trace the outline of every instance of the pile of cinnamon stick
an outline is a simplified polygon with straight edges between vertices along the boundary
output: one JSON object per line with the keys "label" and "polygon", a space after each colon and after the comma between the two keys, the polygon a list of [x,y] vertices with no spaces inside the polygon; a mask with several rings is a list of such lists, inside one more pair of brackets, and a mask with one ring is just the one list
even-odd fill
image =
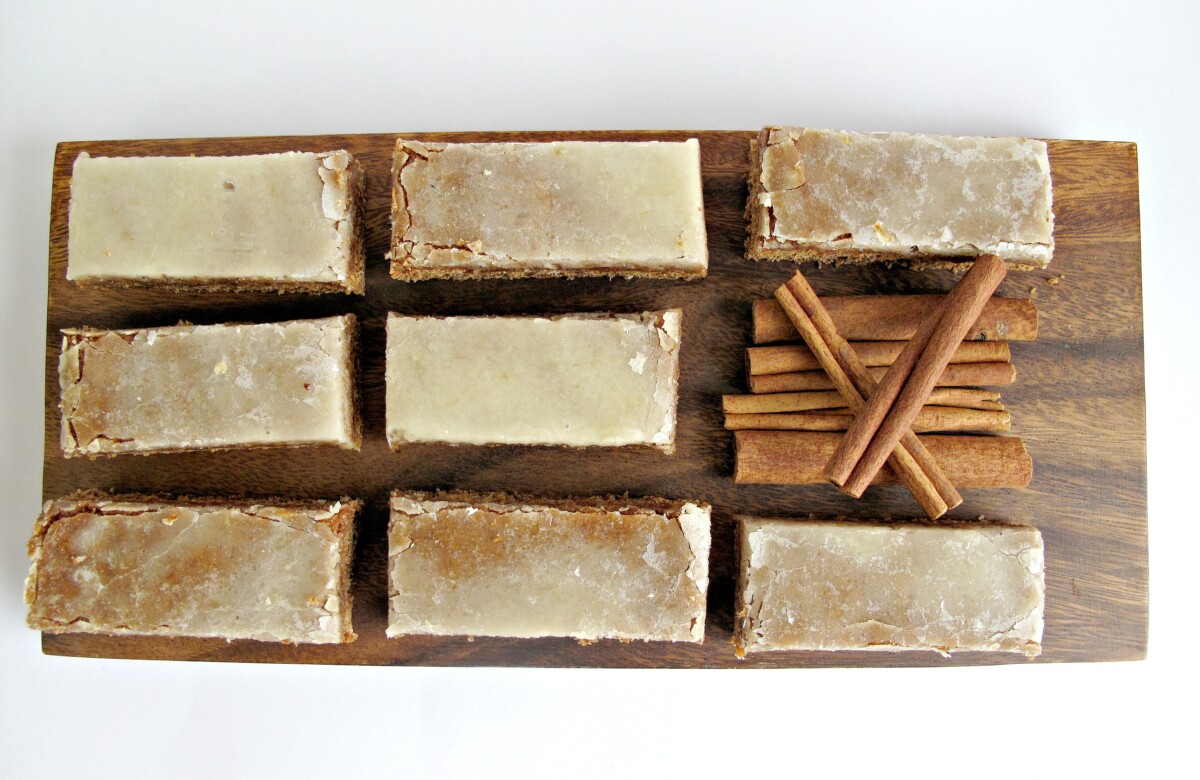
{"label": "pile of cinnamon stick", "polygon": [[1022,487],[1032,476],[1032,461],[1019,438],[967,434],[1008,432],[1012,421],[997,392],[976,387],[1007,385],[1016,381],[1008,342],[1035,339],[1038,313],[1030,300],[991,297],[1006,270],[1002,260],[984,255],[948,295],[817,296],[800,272],[776,292],[775,300],[756,301],[754,309],[754,346],[747,349],[748,395],[725,395],[726,428],[735,430],[737,483],[810,484],[828,480],[856,498],[871,484],[904,483],[931,518],[962,502],[955,487]]}

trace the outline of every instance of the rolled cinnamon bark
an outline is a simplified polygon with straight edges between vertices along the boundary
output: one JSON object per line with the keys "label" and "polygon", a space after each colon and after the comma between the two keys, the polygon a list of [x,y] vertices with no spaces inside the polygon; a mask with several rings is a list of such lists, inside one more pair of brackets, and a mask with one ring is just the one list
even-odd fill
{"label": "rolled cinnamon bark", "polygon": [[[743,430],[735,432],[735,482],[739,484],[779,484],[802,485],[825,483],[824,468],[842,437],[841,433]],[[957,435],[922,435],[917,437],[939,464],[943,465],[947,476],[956,486],[964,488],[1017,488],[1027,486],[1032,478],[1032,461],[1021,439],[1016,437]],[[884,467],[875,478],[873,485],[894,485],[898,481],[890,467]]]}
{"label": "rolled cinnamon bark", "polygon": [[[764,375],[816,370],[822,367],[810,348],[801,344],[783,344],[748,348],[746,352],[748,375]],[[1012,362],[1008,342],[981,341],[968,341],[960,344],[951,357],[951,364],[1002,363]],[[850,343],[862,363],[869,367],[885,367],[892,364],[905,345],[903,341],[861,341]]]}
{"label": "rolled cinnamon bark", "polygon": [[[727,414],[756,414],[797,412],[819,410],[846,409],[847,404],[837,391],[811,391],[768,394],[723,395],[723,411]],[[998,392],[971,388],[935,388],[926,406],[954,407],[994,411],[1001,411],[1005,409]]]}
{"label": "rolled cinnamon bark", "polygon": [[[910,339],[924,319],[944,296],[932,295],[890,295],[826,296],[821,298],[842,338],[852,341],[900,341]],[[966,341],[1030,341],[1036,339],[1038,327],[1038,314],[1034,303],[1027,299],[992,297],[967,333]],[[765,299],[753,302],[753,340],[755,344],[799,340],[798,333],[776,300]]]}
{"label": "rolled cinnamon bark", "polygon": [[[724,427],[728,430],[846,431],[855,417],[847,410],[833,410],[785,413],[726,414]],[[913,420],[911,428],[915,433],[938,432],[965,432],[988,433],[1007,432],[1012,425],[1008,411],[989,411],[947,407],[925,406]]]}
{"label": "rolled cinnamon bark", "polygon": [[[1015,367],[1010,363],[966,363],[948,365],[937,380],[937,387],[966,387],[1011,385],[1015,380]],[[752,393],[782,393],[832,389],[833,384],[823,370],[780,374],[770,374],[748,377],[748,386]],[[875,367],[866,369],[877,382],[882,380],[887,371],[887,367]]]}
{"label": "rolled cinnamon bark", "polygon": [[[776,290],[775,297],[787,315],[819,360],[823,369],[847,403],[852,414],[860,414],[866,399],[875,389],[875,383],[854,351],[838,332],[823,304],[801,273],[797,272],[789,282]],[[962,502],[962,497],[934,459],[911,431],[907,431],[887,459],[894,471],[929,517],[936,518]]]}
{"label": "rolled cinnamon bark", "polygon": [[1006,264],[995,255],[982,255],[920,328],[889,369],[862,411],[856,418],[826,468],[826,477],[850,496],[860,497],[905,434],[946,368],[951,356],[981,312],[1008,270]]}
{"label": "rolled cinnamon bark", "polygon": [[750,414],[781,413],[848,408],[848,404],[837,391],[815,391],[811,392],[796,392],[769,394],[732,394],[723,396],[723,411],[727,414]]}

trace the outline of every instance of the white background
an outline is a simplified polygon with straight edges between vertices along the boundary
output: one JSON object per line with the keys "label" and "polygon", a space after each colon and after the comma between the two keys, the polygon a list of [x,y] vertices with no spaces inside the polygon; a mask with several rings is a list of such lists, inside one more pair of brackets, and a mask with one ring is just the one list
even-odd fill
{"label": "white background", "polygon": [[[1195,734],[1195,550],[1200,549],[1192,490],[1198,474],[1194,456],[1200,259],[1196,258],[1200,15],[1194,2],[988,3],[767,3],[734,8],[652,2],[524,6],[504,0],[373,4],[34,3],[9,0],[0,14],[0,442],[0,774],[14,779],[47,776],[160,777],[340,776],[350,771],[399,776],[599,776],[619,772],[759,777],[857,773],[947,775],[1125,774],[1142,770],[1187,774]],[[48,209],[54,144],[60,140],[492,129],[756,129],[767,122],[841,128],[1137,141],[1140,155],[1150,459],[1152,622],[1149,660],[1142,663],[919,670],[653,671],[318,668],[99,661],[42,657],[37,635],[23,627],[24,544],[39,506]]]}

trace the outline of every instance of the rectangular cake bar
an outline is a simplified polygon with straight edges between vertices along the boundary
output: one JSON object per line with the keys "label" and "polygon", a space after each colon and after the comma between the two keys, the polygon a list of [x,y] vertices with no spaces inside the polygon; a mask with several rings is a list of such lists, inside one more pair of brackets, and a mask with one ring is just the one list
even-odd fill
{"label": "rectangular cake bar", "polygon": [[69,211],[67,279],[112,286],[151,285],[190,290],[256,290],[364,293],[363,178],[358,162],[347,151],[304,152],[224,157],[93,157],[84,152],[74,161]]}
{"label": "rectangular cake bar", "polygon": [[353,642],[350,583],[358,502],[276,501],[165,500],[134,496],[92,495],[79,495],[46,503],[29,544],[31,566],[26,585],[29,627],[48,633],[140,634],[173,637],[209,637],[304,643]]}
{"label": "rectangular cake bar", "polygon": [[643,445],[674,452],[681,316],[680,310],[633,314],[576,314],[553,317],[436,317],[389,315],[387,326],[386,389],[387,439],[393,448],[412,442],[561,445],[574,447]]}
{"label": "rectangular cake bar", "polygon": [[779,650],[933,650],[943,654],[959,651],[1008,651],[1033,656],[1041,651],[1045,584],[1043,545],[1040,533],[1033,527],[982,523],[942,525],[739,518],[740,559],[735,644],[738,653]]}
{"label": "rectangular cake bar", "polygon": [[391,274],[401,280],[597,276],[697,278],[707,274],[707,254],[698,141],[664,142],[435,143],[401,139],[396,143],[393,173]]}
{"label": "rectangular cake bar", "polygon": [[61,447],[66,456],[325,444],[358,450],[361,436],[355,377],[357,323],[354,315],[266,324],[187,325],[133,330],[106,331],[87,329],[65,330],[59,368],[62,412]]}
{"label": "rectangular cake bar", "polygon": [[628,640],[700,642],[704,640],[711,510],[706,504],[660,499],[593,498],[569,500],[520,499],[505,495],[396,493],[391,498],[388,577],[388,637],[416,634],[521,637],[565,636],[587,641],[608,638]]}
{"label": "rectangular cake bar", "polygon": [[757,260],[829,261],[841,263],[904,262],[911,265],[955,267],[981,254],[995,254],[1017,269],[1042,268],[1049,263],[1054,249],[1051,177],[1046,143],[1024,138],[955,137],[896,133],[857,133],[790,127],[766,127],[752,146],[747,257]]}

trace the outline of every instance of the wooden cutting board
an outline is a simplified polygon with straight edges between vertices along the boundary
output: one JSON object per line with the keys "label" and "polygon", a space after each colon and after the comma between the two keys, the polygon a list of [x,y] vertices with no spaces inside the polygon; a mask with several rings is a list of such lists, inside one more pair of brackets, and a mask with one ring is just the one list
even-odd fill
{"label": "wooden cutting board", "polygon": [[[743,349],[750,343],[750,302],[766,297],[796,269],[791,263],[749,262],[742,257],[749,132],[412,133],[405,136],[438,141],[700,140],[711,266],[705,281],[553,280],[401,283],[390,279],[384,255],[389,243],[390,164],[395,134],[62,143],[55,160],[50,234],[43,498],[52,499],[79,489],[242,496],[357,497],[366,500],[355,567],[354,624],[360,639],[346,646],[295,646],[247,641],[43,635],[47,654],[96,657],[373,665],[671,667],[939,666],[1028,662],[1007,654],[961,653],[947,660],[933,653],[763,653],[741,662],[733,654],[734,513],[780,516],[916,517],[920,510],[903,488],[874,488],[858,503],[828,487],[734,485],[732,435],[722,428],[721,394],[744,391]],[[1019,379],[1002,396],[1036,464],[1032,485],[1022,490],[967,490],[953,518],[1003,520],[1037,525],[1045,537],[1047,578],[1045,651],[1035,662],[1123,660],[1145,657],[1147,635],[1147,542],[1144,380],[1137,151],[1130,143],[1051,141],[1057,250],[1049,271],[1010,273],[999,294],[1034,298],[1042,316],[1038,341],[1011,345]],[[604,641],[585,646],[568,639],[386,638],[386,497],[393,488],[503,490],[557,496],[627,493],[707,500],[713,504],[713,540],[706,640],[702,645]],[[367,296],[185,293],[83,290],[65,280],[70,167],[77,155],[229,155],[338,148],[353,151],[367,170]],[[388,311],[422,314],[554,314],[578,311],[642,311],[669,307],[685,309],[677,455],[654,451],[414,445],[392,453],[384,440],[384,323]],[[66,460],[60,454],[57,367],[62,327],[118,328],[320,317],[354,311],[361,320],[365,443],[360,453],[321,448]],[[945,291],[954,283],[950,273],[881,268],[814,269],[804,268],[821,295]]]}

